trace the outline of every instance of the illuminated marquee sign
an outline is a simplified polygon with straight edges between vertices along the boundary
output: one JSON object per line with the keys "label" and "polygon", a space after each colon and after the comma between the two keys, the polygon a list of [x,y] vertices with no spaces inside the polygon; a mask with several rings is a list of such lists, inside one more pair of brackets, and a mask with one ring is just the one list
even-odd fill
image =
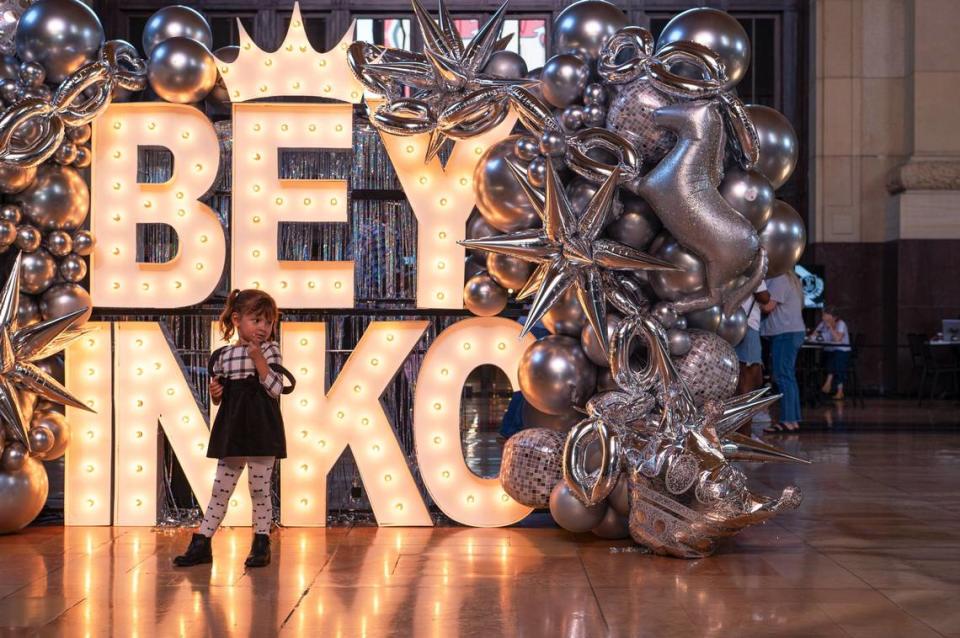
{"label": "illuminated marquee sign", "polygon": [[[319,54],[308,45],[297,8],[285,43],[274,53],[263,52],[243,33],[238,61],[220,68],[233,100],[233,179],[230,287],[267,289],[284,309],[353,307],[353,262],[280,262],[276,250],[280,222],[346,222],[348,186],[344,180],[284,180],[278,174],[278,154],[285,148],[351,148],[353,105],[362,98],[362,89],[347,70],[344,52],[353,30],[330,52]],[[113,104],[95,124],[92,144],[91,225],[99,240],[91,260],[90,292],[96,307],[175,309],[201,303],[213,293],[226,267],[226,236],[214,212],[198,201],[213,185],[221,159],[213,124],[193,107],[163,103]],[[154,525],[157,517],[157,424],[163,429],[202,507],[210,494],[216,461],[205,457],[210,407],[198,405],[161,325],[147,322],[91,323],[93,331],[67,350],[67,384],[98,412],[67,411],[77,432],[67,453],[65,518],[68,525]],[[432,525],[379,397],[428,326],[424,321],[372,322],[330,388],[324,388],[325,326],[321,323],[285,323],[281,331],[284,363],[299,378],[295,392],[282,398],[290,456],[281,462],[281,523],[291,526],[324,526],[326,519],[326,475],[344,450],[350,446],[379,525]],[[490,363],[503,369],[517,388],[517,362],[534,337],[518,338],[520,324],[503,318],[468,318],[446,329],[428,349],[416,385],[414,420],[415,444],[424,483],[438,506],[453,519],[475,527],[513,524],[531,511],[504,494],[497,479],[477,478],[465,465],[460,446],[459,404],[463,382],[474,367]],[[417,306],[422,308],[461,309],[465,250],[458,245],[474,202],[472,170],[485,149],[511,131],[515,117],[482,136],[457,144],[445,167],[436,159],[423,164],[428,135],[382,138],[418,222]],[[178,233],[178,253],[166,263],[138,263],[135,253],[137,224],[166,223]],[[173,155],[173,175],[163,184],[137,182],[138,148],[162,146]],[[347,104],[240,102],[279,94],[330,97]],[[249,524],[249,497],[237,489],[225,524]]]}

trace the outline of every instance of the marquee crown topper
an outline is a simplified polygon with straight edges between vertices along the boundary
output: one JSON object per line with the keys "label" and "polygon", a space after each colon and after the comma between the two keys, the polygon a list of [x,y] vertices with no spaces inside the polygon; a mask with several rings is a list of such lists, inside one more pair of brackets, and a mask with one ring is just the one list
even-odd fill
{"label": "marquee crown topper", "polygon": [[351,24],[338,44],[325,53],[316,52],[308,40],[299,4],[295,2],[288,31],[281,46],[274,52],[263,51],[252,39],[238,18],[240,51],[236,60],[230,63],[217,59],[217,65],[232,103],[282,95],[318,97],[359,104],[365,89],[354,76],[347,62],[346,51],[354,39],[355,21]]}

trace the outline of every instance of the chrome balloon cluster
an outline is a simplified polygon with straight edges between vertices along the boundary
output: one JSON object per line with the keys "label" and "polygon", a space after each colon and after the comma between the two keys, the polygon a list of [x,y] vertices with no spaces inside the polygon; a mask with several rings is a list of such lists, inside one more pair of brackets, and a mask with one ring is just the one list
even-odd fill
{"label": "chrome balloon cluster", "polygon": [[[629,495],[629,510],[621,514],[632,538],[655,552],[680,557],[702,557],[714,552],[717,540],[800,504],[799,488],[787,487],[777,499],[757,495],[748,489],[745,474],[730,461],[745,460],[754,461],[807,462],[775,447],[736,432],[739,427],[779,398],[764,389],[736,397],[697,404],[670,357],[666,334],[659,321],[649,315],[633,315],[620,323],[611,349],[611,367],[621,389],[596,395],[587,405],[589,417],[570,429],[563,452],[564,485],[557,490],[550,507],[563,527],[567,516],[574,526],[593,509],[603,506],[619,487]],[[638,337],[643,339],[648,359],[641,370],[631,369],[630,354],[632,341]],[[555,503],[571,495],[577,502]]]}
{"label": "chrome balloon cluster", "polygon": [[90,310],[85,306],[52,318],[37,322],[25,322],[20,319],[20,281],[23,258],[18,254],[0,293],[0,533],[15,531],[25,526],[36,517],[46,500],[48,486],[47,475],[40,461],[53,460],[63,456],[70,440],[70,427],[55,404],[62,404],[86,410],[91,409],[69,392],[56,377],[62,378],[62,360],[56,357],[67,345],[84,334],[85,330],[78,326]]}
{"label": "chrome balloon cluster", "polygon": [[[439,26],[415,3],[427,46],[421,55],[356,44],[352,50],[355,74],[387,100],[371,117],[383,131],[396,134],[433,133],[430,155],[437,153],[446,137],[466,138],[499,122],[507,105],[515,109],[523,129],[488,148],[473,174],[478,209],[467,222],[465,306],[479,316],[502,312],[512,295],[530,302],[523,333],[543,326],[549,334],[530,346],[519,364],[525,429],[509,439],[500,476],[505,490],[526,505],[549,508],[561,527],[611,538],[629,534],[655,551],[680,556],[707,555],[717,539],[800,501],[792,488],[773,501],[752,494],[734,460],[786,460],[788,455],[734,431],[776,399],[759,392],[735,398],[739,364],[733,348],[747,332],[747,314],[742,304],[765,278],[789,272],[802,252],[806,237],[798,214],[773,195],[797,165],[797,138],[787,119],[769,107],[743,104],[733,91],[750,66],[750,39],[732,16],[714,9],[691,9],[671,19],[656,42],[648,30],[630,26],[621,9],[603,0],[580,0],[561,11],[554,24],[555,55],[541,68],[493,88],[473,85],[454,46],[456,32],[441,2]],[[496,40],[489,28],[502,18],[502,8],[481,33],[486,43]],[[630,359],[647,356],[642,372],[631,374]],[[439,117],[444,112],[478,116],[474,121]],[[446,128],[465,121],[478,126],[458,128]]]}

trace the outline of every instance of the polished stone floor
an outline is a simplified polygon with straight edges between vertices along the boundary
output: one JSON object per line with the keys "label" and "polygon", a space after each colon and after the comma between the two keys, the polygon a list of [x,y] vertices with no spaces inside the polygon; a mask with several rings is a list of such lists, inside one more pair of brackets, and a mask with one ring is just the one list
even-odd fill
{"label": "polished stone floor", "polygon": [[960,636],[960,437],[955,402],[918,409],[906,402],[869,402],[865,410],[830,405],[808,415],[810,430],[780,440],[783,445],[816,461],[811,467],[771,466],[749,469],[756,486],[771,490],[791,481],[801,485],[807,498],[798,511],[743,533],[708,560],[684,561],[624,551],[631,543],[605,541],[541,526],[500,529],[434,528],[371,528],[285,529],[275,534],[275,562],[267,569],[244,571],[243,564],[251,533],[246,529],[224,529],[215,539],[215,565],[175,570],[169,560],[185,545],[190,531],[155,531],[150,529],[33,527],[0,540],[0,635],[69,636],[360,636],[658,636],[849,636],[870,638]]}

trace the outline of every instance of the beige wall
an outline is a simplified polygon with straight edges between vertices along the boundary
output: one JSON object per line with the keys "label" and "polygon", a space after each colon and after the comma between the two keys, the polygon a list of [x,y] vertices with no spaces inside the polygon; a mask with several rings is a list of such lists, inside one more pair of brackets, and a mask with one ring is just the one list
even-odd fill
{"label": "beige wall", "polygon": [[[815,194],[811,240],[818,242],[877,242],[899,238],[960,238],[960,189],[950,176],[958,171],[944,170],[960,160],[960,0],[816,0],[815,21],[816,90],[814,96]],[[891,195],[886,185],[904,164],[913,164],[910,175],[934,173],[947,180],[903,180],[908,188],[903,194]],[[924,211],[939,211],[932,217]]]}

